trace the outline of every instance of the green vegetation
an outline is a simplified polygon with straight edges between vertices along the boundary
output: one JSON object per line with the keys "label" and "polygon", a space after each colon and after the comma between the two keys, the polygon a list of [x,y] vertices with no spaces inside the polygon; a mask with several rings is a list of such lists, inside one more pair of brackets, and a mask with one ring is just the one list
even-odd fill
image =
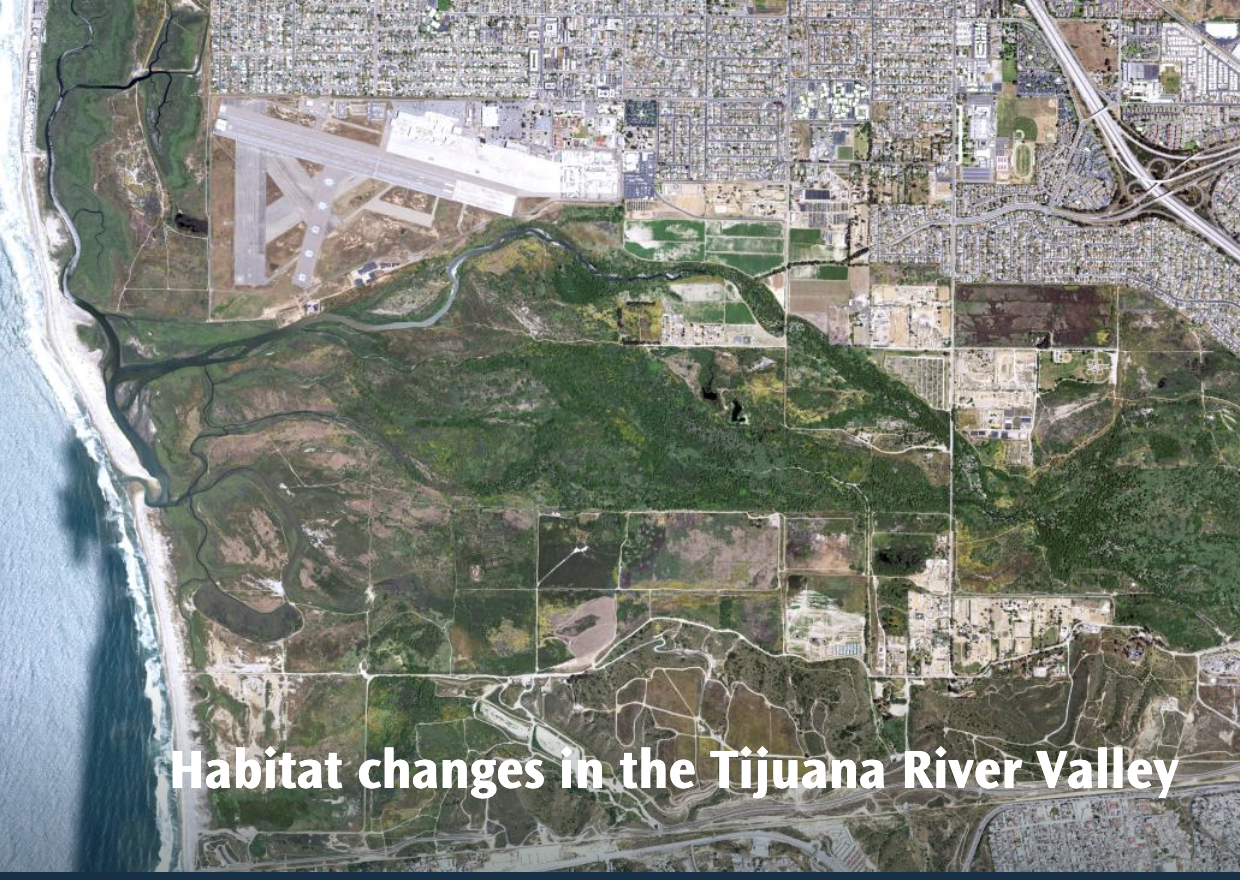
{"label": "green vegetation", "polygon": [[165,185],[173,201],[173,209],[200,218],[206,214],[206,204],[203,181],[189,171],[189,159],[193,150],[200,151],[195,160],[200,163],[205,152],[203,125],[203,109],[197,78],[188,75],[179,74],[152,78],[141,84],[140,90],[146,110],[145,125],[152,151]]}
{"label": "green vegetation", "polygon": [[536,521],[533,515],[520,511],[466,510],[456,510],[451,520],[457,585],[498,590],[532,590],[536,583]]}
{"label": "green vegetation", "polygon": [[725,305],[724,321],[729,324],[753,324],[755,320],[748,306],[743,302],[728,302]]}
{"label": "green vegetation", "polygon": [[[1233,587],[1240,575],[1240,559],[1234,551],[1240,536],[1240,503],[1222,460],[1217,429],[1204,419],[1198,400],[1203,386],[1235,402],[1240,363],[1230,354],[1212,354],[1209,358],[1153,351],[1127,353],[1121,379],[1124,399],[1116,419],[1093,440],[1069,458],[1025,481],[984,466],[965,441],[956,439],[956,510],[962,574],[974,568],[968,546],[1002,535],[1006,542],[1019,537],[1021,550],[1006,549],[998,557],[1044,559],[1046,578],[1036,579],[1051,589],[1078,590],[1099,587],[1099,573],[1111,573],[1126,590],[1140,595],[1120,597],[1116,610],[1121,621],[1146,624],[1180,647],[1198,647],[1240,630],[1240,603]],[[1140,310],[1125,314],[1120,339],[1128,338],[1128,322],[1151,325]],[[1147,328],[1142,344],[1178,346],[1176,338],[1156,339]],[[1005,563],[997,558],[981,566],[983,573]],[[1084,383],[1073,382],[1059,387],[1088,389]]]}
{"label": "green vegetation", "polygon": [[111,297],[118,276],[133,254],[135,247],[129,228],[129,217],[118,201],[102,197],[98,184],[103,175],[103,157],[96,152],[112,134],[113,126],[106,93],[82,90],[74,92],[64,100],[51,131],[57,158],[53,182],[67,213],[75,219],[82,245],[82,254],[69,285],[75,295],[100,304],[107,303]]}
{"label": "green vegetation", "polygon": [[860,161],[866,161],[870,159],[870,155],[872,139],[872,124],[867,122],[855,128],[854,137],[854,154],[856,159]]}
{"label": "green vegetation", "polygon": [[1018,79],[1018,66],[1016,54],[1016,44],[1004,41],[1001,52],[1002,82],[1006,84],[1015,84]]}
{"label": "green vegetation", "polygon": [[533,672],[535,668],[535,610],[536,598],[533,591],[461,589],[456,596],[456,611],[451,636],[454,654],[452,667],[459,672],[473,672],[502,675],[512,675]]}
{"label": "green vegetation", "polygon": [[889,433],[901,432],[946,445],[948,423],[946,414],[933,409],[904,384],[881,369],[868,358],[865,350],[830,344],[822,333],[804,321],[794,317],[788,327],[788,422],[802,427],[872,429],[881,423]]}
{"label": "green vegetation", "polygon": [[230,343],[249,339],[275,329],[272,322],[193,323],[184,321],[129,318],[117,323],[117,333],[126,352],[126,363],[141,363],[185,356]]}
{"label": "green vegetation", "polygon": [[[614,312],[622,303],[637,300],[652,300],[668,291],[663,281],[631,282],[609,281],[591,272],[563,251],[529,241],[513,244],[514,248],[528,246],[548,255],[552,262],[550,266],[520,260],[504,270],[505,288],[491,293],[519,297],[525,304],[541,299],[540,309],[559,302],[606,311],[609,320],[614,320]],[[784,333],[784,310],[768,287],[751,276],[728,266],[694,260],[677,260],[652,263],[631,255],[620,245],[610,224],[600,222],[589,229],[616,241],[613,249],[590,252],[590,259],[598,270],[616,275],[670,273],[684,280],[699,278],[715,279],[732,284],[764,330],[776,336]],[[433,284],[443,273],[448,261],[431,260],[422,262],[394,276],[389,283],[349,307],[346,312],[355,316],[381,304],[385,306],[406,287]],[[550,235],[580,245],[574,234],[580,224],[575,222],[558,226],[538,224],[538,228]],[[775,242],[770,236],[736,241],[761,240],[767,248]],[[509,228],[499,224],[487,235],[494,236]],[[609,329],[604,336],[615,339],[615,329]],[[477,278],[467,267],[462,276]],[[579,320],[582,309],[578,308],[575,320]]]}
{"label": "green vegetation", "polygon": [[[346,369],[346,383],[356,391],[339,402],[343,412],[367,431],[386,438],[431,467],[458,490],[488,503],[518,494],[551,506],[634,508],[730,508],[741,498],[748,504],[776,509],[813,508],[824,495],[812,475],[822,468],[816,460],[830,444],[783,431],[757,438],[717,420],[709,403],[639,349],[530,342],[514,345],[505,339],[506,349],[489,357],[425,363],[417,376],[375,370],[351,360]],[[488,388],[515,395],[507,406],[531,407],[527,412],[490,412]],[[771,467],[788,467],[796,463],[805,469],[805,477],[790,469],[776,481],[764,476]],[[836,453],[844,461],[859,456],[839,447]],[[489,449],[484,458],[471,451]]]}
{"label": "green vegetation", "polygon": [[1161,67],[1159,74],[1159,80],[1164,93],[1171,95],[1178,95],[1181,88],[1182,77],[1178,68],[1174,65],[1165,65]]}
{"label": "green vegetation", "polygon": [[836,280],[843,281],[848,279],[848,266],[841,264],[829,264],[825,265],[815,266],[814,277],[819,280]]}
{"label": "green vegetation", "polygon": [[[65,96],[46,135],[55,154],[54,187],[81,240],[81,256],[68,286],[78,297],[110,309],[118,308],[126,277],[143,277],[151,288],[205,289],[205,251],[185,235],[166,243],[176,212],[199,218],[205,217],[205,196],[200,171],[206,164],[195,152],[205,149],[200,76],[193,70],[206,33],[207,14],[193,7],[162,8],[137,0],[112,3],[89,0],[75,4],[54,4],[48,15],[48,34],[40,85],[40,115],[49,118],[60,91],[55,75],[56,61],[62,53]],[[139,297],[130,308],[136,313],[184,311],[179,294],[163,304],[151,297]],[[141,246],[150,247],[150,256],[136,261]],[[147,259],[158,271],[143,276]],[[152,76],[134,78],[149,65]]]}
{"label": "green vegetation", "polygon": [[780,222],[762,221],[725,221],[669,220],[639,221],[628,220],[625,224],[624,250],[642,259],[672,261],[713,261],[729,266],[751,276],[759,276],[778,268],[783,264],[783,226]]}
{"label": "green vegetation", "polygon": [[173,6],[151,65],[153,69],[170,72],[156,74],[139,85],[146,136],[161,177],[171,199],[173,213],[179,211],[198,218],[205,218],[206,204],[204,179],[189,169],[205,164],[206,151],[199,56],[205,46],[208,18],[206,13],[191,6]]}
{"label": "green vegetation", "polygon": [[1188,651],[1204,650],[1218,643],[1219,637],[1208,619],[1204,619],[1196,610],[1179,602],[1173,597],[1163,597],[1147,595],[1120,595],[1116,601],[1115,623],[1122,625],[1144,627],[1157,632],[1174,645]]}
{"label": "green vegetation", "polygon": [[884,578],[877,580],[876,594],[879,619],[885,634],[890,637],[902,638],[908,636],[908,594],[918,589],[910,580],[899,578]]}
{"label": "green vegetation", "polygon": [[924,568],[926,561],[933,556],[936,538],[934,534],[906,533],[874,534],[872,566],[875,574],[883,576],[905,576],[920,573]]}
{"label": "green vegetation", "polygon": [[1018,176],[1023,178],[1027,177],[1031,174],[1033,165],[1033,147],[1028,143],[1014,145],[1013,152],[1015,160],[1015,170]]}
{"label": "green vegetation", "polygon": [[614,205],[565,205],[561,208],[558,221],[562,224],[596,222],[620,223],[624,222],[625,212],[623,203]]}
{"label": "green vegetation", "polygon": [[[84,84],[123,84],[138,61],[130,51],[136,28],[133,0],[82,0],[82,2],[48,4],[46,23],[47,34],[43,52],[44,60],[40,74],[39,119],[46,119],[53,109],[59,90],[56,80],[55,59],[64,53],[88,42],[94,34],[91,48],[69,54],[62,65],[63,87],[67,89]],[[44,146],[43,133],[39,130],[40,144]]]}

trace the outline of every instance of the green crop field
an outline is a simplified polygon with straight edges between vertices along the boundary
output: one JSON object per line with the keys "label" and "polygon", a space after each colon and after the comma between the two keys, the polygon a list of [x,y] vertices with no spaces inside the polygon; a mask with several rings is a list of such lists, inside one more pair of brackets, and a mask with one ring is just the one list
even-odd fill
{"label": "green crop field", "polygon": [[678,220],[639,221],[627,220],[625,226],[625,249],[635,256],[650,260],[703,261],[720,263],[752,276],[762,275],[780,267],[784,261],[783,224],[776,222],[741,221],[700,221]]}

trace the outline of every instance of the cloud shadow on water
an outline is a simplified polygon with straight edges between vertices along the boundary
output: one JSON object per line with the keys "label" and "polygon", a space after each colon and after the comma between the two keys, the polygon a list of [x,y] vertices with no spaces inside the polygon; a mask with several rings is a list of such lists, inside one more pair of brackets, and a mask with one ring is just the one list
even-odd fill
{"label": "cloud shadow on water", "polygon": [[138,638],[134,602],[128,591],[125,561],[117,546],[116,527],[108,521],[106,504],[97,484],[97,466],[81,443],[71,435],[61,444],[69,480],[58,493],[62,526],[71,537],[75,561],[87,571],[94,570],[96,577],[90,588],[102,591],[101,612],[89,669],[90,705],[85,721],[82,792],[81,818],[76,841],[76,867],[85,871],[117,871],[150,870],[157,862],[160,836],[156,821],[153,727],[151,705],[145,694],[146,674],[142,647]]}

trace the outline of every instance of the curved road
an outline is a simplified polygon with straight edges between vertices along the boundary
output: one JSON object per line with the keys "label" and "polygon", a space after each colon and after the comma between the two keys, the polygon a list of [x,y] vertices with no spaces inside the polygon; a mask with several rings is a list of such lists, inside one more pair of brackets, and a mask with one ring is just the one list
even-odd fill
{"label": "curved road", "polygon": [[[986,830],[991,821],[1004,810],[1016,808],[1020,804],[1002,804],[994,808],[983,817],[974,833],[968,852],[962,861],[960,871],[969,872]],[[1157,792],[1141,792],[1125,791],[1105,792],[1099,791],[1076,796],[1127,799],[1157,797]],[[1195,797],[1234,792],[1240,788],[1240,784],[1231,783],[1208,786],[1193,790],[1182,795]]]}
{"label": "curved road", "polygon": [[1240,244],[1196,213],[1172,193],[1143,166],[1128,143],[1127,135],[1110,112],[1108,104],[1101,96],[1081,64],[1069,47],[1042,0],[1025,0],[1025,4],[1056,56],[1061,66],[1079,93],[1088,110],[1088,115],[1096,124],[1104,140],[1118,160],[1140,185],[1190,228],[1235,260],[1240,261]]}

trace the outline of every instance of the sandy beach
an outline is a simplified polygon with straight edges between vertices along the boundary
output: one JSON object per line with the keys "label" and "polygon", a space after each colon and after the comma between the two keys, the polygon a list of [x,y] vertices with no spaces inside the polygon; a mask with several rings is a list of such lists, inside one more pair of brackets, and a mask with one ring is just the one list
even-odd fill
{"label": "sandy beach", "polygon": [[[154,485],[154,481],[110,413],[100,367],[101,353],[89,350],[78,335],[78,327],[90,324],[91,318],[61,293],[57,269],[50,256],[53,243],[64,237],[57,217],[42,217],[37,194],[44,182],[37,177],[30,152],[23,148],[21,182],[29,226],[30,243],[38,263],[44,310],[44,337],[92,428],[100,436],[112,468],[121,478],[139,481],[129,483],[128,494],[145,568],[161,654],[173,749],[185,752],[198,748],[184,623],[178,611],[175,594],[176,579],[158,511],[146,505],[141,485]],[[183,790],[179,793],[180,861],[172,869],[193,869],[199,834],[210,818],[205,793]],[[22,88],[19,112],[23,121],[31,110],[27,105],[27,90]],[[21,57],[27,58],[30,49],[28,28]],[[26,22],[30,21],[31,8],[27,1]]]}

